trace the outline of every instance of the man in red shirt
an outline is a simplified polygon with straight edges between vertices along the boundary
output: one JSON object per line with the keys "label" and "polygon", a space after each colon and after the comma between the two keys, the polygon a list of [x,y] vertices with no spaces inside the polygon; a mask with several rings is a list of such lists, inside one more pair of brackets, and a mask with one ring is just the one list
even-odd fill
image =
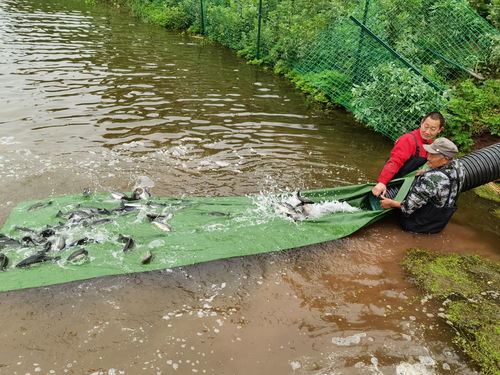
{"label": "man in red shirt", "polygon": [[433,140],[444,128],[445,119],[440,112],[430,112],[422,120],[419,128],[398,138],[390,154],[390,157],[385,164],[378,178],[378,183],[372,188],[372,192],[375,196],[386,195],[386,186],[389,181],[395,178],[400,178],[422,166],[427,160],[427,153],[423,146],[425,144],[431,144]]}

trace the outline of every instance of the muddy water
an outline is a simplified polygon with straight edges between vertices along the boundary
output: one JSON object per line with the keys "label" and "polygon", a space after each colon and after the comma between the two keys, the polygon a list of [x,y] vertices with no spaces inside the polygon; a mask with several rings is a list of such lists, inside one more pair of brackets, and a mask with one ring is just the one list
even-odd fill
{"label": "muddy water", "polygon": [[[73,0],[0,0],[0,225],[16,203],[26,200],[79,192],[86,187],[97,191],[128,190],[139,181],[150,183],[154,196],[222,196],[339,186],[374,181],[392,143],[356,124],[349,114],[339,111],[328,113],[309,107],[303,96],[281,78],[246,65],[230,51],[193,38],[139,22],[125,10]],[[434,303],[412,303],[419,292],[406,281],[398,264],[408,247],[420,247],[445,252],[476,253],[498,261],[499,222],[488,215],[490,204],[467,192],[460,198],[460,209],[443,233],[432,237],[401,233],[394,218],[385,219],[342,240],[282,252],[230,259],[156,272],[117,276],[2,294],[0,305],[0,374],[407,374],[475,374],[474,369],[449,341],[453,333],[436,315]]]}

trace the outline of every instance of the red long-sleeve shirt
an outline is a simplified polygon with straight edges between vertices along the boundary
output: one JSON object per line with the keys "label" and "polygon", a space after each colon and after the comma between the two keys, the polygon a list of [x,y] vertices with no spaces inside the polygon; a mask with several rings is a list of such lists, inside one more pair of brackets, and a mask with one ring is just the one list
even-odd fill
{"label": "red long-sleeve shirt", "polygon": [[420,151],[418,156],[427,157],[428,154],[423,147],[423,144],[432,144],[432,140],[428,141],[421,139],[420,128],[408,133],[404,134],[397,139],[393,148],[391,151],[389,160],[385,164],[379,176],[377,181],[382,183],[387,184],[411,156],[415,154],[416,149],[415,140],[412,133],[416,136],[417,141],[420,148]]}

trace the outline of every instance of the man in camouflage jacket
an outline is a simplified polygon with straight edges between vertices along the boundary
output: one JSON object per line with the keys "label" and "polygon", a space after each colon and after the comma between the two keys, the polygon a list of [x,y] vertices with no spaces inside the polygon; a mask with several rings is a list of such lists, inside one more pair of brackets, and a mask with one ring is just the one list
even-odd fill
{"label": "man in camouflage jacket", "polygon": [[464,172],[460,161],[452,159],[458,152],[456,145],[446,138],[438,138],[432,145],[423,145],[428,153],[427,164],[429,168],[421,172],[413,183],[407,196],[403,201],[399,202],[383,197],[381,201],[381,207],[385,209],[394,208],[401,208],[401,225],[404,230],[419,233],[438,233],[444,228],[457,208],[456,204],[464,178]]}

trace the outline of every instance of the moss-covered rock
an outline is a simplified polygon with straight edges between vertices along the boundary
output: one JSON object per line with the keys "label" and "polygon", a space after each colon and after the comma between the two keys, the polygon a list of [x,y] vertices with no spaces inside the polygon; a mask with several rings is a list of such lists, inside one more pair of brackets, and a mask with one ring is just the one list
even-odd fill
{"label": "moss-covered rock", "polygon": [[[490,200],[495,202],[500,203],[500,182],[490,182],[490,183],[480,186],[474,189],[473,190],[476,194],[482,198]],[[500,208],[491,208],[490,213],[500,219]]]}
{"label": "moss-covered rock", "polygon": [[500,202],[500,183],[494,182],[492,182],[478,187],[474,189],[474,192],[479,196],[483,198],[491,200],[496,202]]}
{"label": "moss-covered rock", "polygon": [[416,283],[424,289],[426,293],[442,301],[447,310],[443,317],[453,326],[457,333],[454,339],[455,344],[459,345],[481,368],[483,374],[500,374],[500,264],[491,262],[474,255],[464,256],[453,254],[444,255],[419,249],[409,249],[402,265]]}

